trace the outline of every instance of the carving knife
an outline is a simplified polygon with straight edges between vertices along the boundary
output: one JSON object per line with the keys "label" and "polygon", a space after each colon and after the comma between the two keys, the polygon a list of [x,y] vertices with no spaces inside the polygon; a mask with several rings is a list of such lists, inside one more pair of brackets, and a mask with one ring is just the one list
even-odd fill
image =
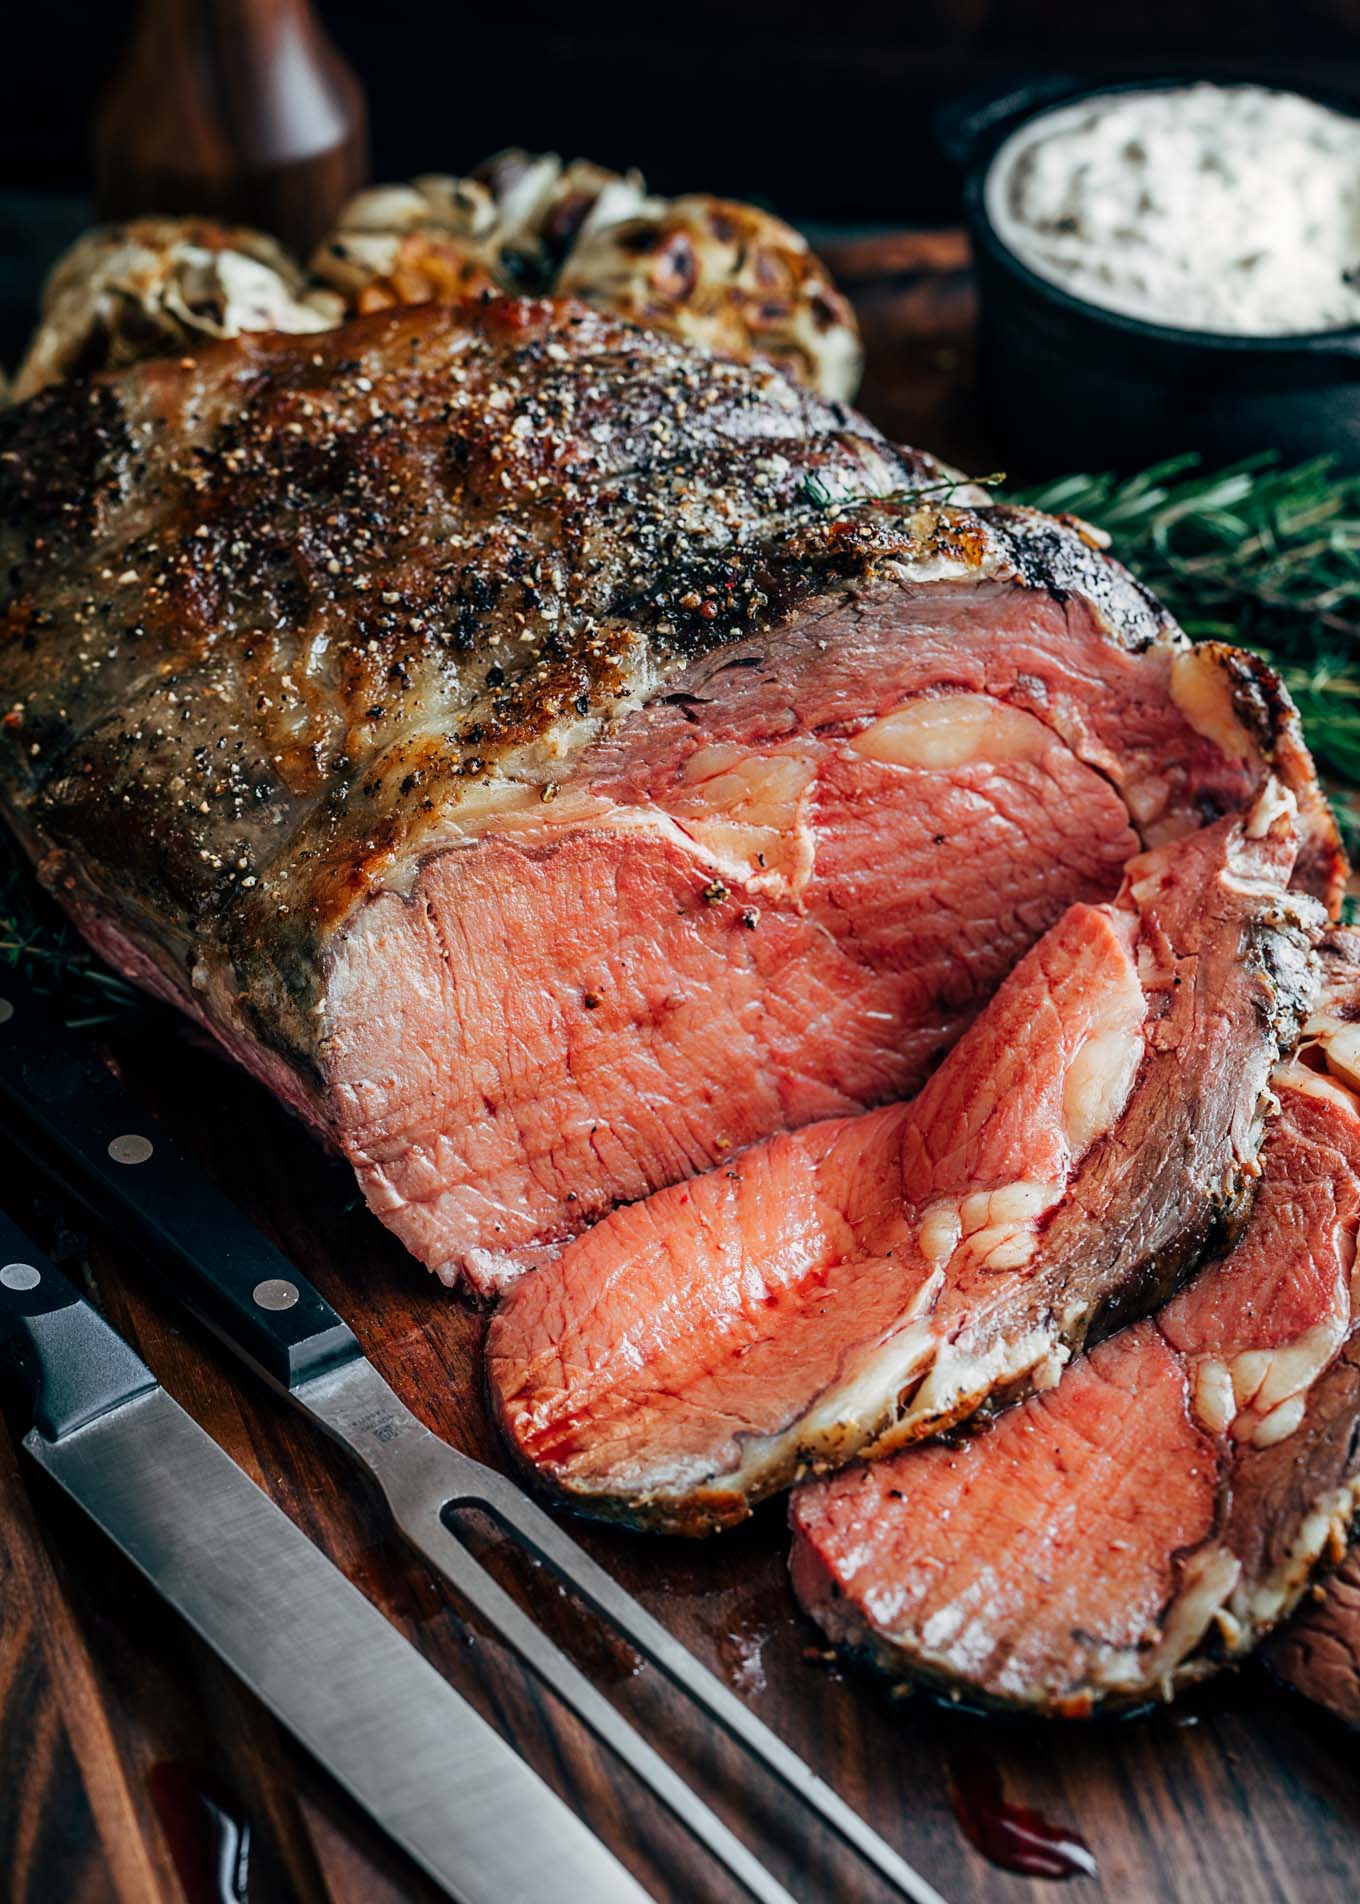
{"label": "carving knife", "polygon": [[550,1896],[611,1904],[646,1904],[647,1894],[578,1819],[269,1498],[165,1392],[144,1363],[8,1218],[0,1214],[0,1343],[23,1370],[35,1418],[22,1444],[337,1781],[458,1904],[541,1904]]}
{"label": "carving knife", "polygon": [[96,1214],[145,1243],[170,1289],[261,1375],[345,1447],[378,1486],[401,1535],[630,1769],[760,1904],[790,1904],[787,1892],[461,1542],[451,1516],[459,1508],[481,1509],[604,1619],[748,1755],[912,1904],[944,1904],[939,1893],[510,1478],[450,1446],[418,1420],[379,1373],[336,1311],[190,1159],[15,973],[0,975],[0,1113],[24,1147]]}

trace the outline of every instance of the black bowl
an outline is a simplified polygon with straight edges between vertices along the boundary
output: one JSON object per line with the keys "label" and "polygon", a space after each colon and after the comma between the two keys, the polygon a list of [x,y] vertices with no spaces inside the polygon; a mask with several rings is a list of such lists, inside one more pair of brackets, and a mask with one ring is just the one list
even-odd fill
{"label": "black bowl", "polygon": [[[1012,479],[1028,479],[1073,469],[1134,469],[1191,449],[1218,464],[1270,448],[1292,463],[1326,452],[1347,468],[1360,468],[1360,325],[1283,337],[1259,338],[1180,330],[1101,308],[1066,292],[1026,266],[1000,237],[987,210],[986,187],[993,158],[1012,133],[1051,110],[1090,98],[1188,85],[1188,78],[1141,80],[1094,86],[1049,77],[951,107],[940,118],[945,148],[966,167],[964,198],[980,297],[980,377],[985,401]],[[1355,118],[1360,105],[1307,88],[1291,88]]]}

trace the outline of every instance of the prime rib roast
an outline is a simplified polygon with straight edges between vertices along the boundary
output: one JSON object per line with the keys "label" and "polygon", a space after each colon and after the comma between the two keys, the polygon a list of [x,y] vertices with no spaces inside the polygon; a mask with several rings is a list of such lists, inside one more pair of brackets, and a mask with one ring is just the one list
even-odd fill
{"label": "prime rib roast", "polygon": [[505,301],[468,313],[439,305],[386,312],[319,336],[257,336],[44,392],[0,419],[5,806],[53,888],[111,960],[187,1008],[352,1160],[372,1209],[433,1269],[491,1284],[602,1215],[772,1133],[911,1093],[1024,951],[1074,900],[1111,898],[1130,854],[1248,803],[1272,768],[1301,805],[1304,887],[1330,891],[1338,853],[1294,720],[1269,672],[1236,651],[1192,648],[1078,525],[955,502],[937,467],[771,372],[727,364],[577,307]]}
{"label": "prime rib roast", "polygon": [[[46,883],[107,959],[197,1020],[353,1164],[369,1206],[442,1279],[508,1295],[492,1342],[496,1395],[518,1451],[580,1505],[702,1529],[802,1471],[872,1450],[884,1458],[797,1500],[803,1554],[816,1502],[952,1453],[889,1446],[1037,1389],[967,1449],[984,1466],[1003,1437],[1127,1353],[1128,1331],[1065,1370],[1070,1354],[1155,1305],[1246,1214],[1265,1130],[1265,1193],[1306,1149],[1321,1090],[1263,1095],[1306,1000],[1318,921],[1337,907],[1344,862],[1289,700],[1265,664],[1218,642],[1193,646],[1084,525],[997,502],[769,368],[729,363],[577,305],[511,299],[387,310],[317,335],[256,335],[54,386],[0,416],[0,800]],[[677,1379],[663,1409],[643,1404],[662,1365]]]}

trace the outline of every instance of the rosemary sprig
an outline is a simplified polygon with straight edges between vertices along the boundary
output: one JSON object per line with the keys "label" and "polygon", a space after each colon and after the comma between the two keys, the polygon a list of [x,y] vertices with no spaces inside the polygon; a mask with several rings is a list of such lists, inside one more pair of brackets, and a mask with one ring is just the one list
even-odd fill
{"label": "rosemary sprig", "polygon": [[810,470],[803,475],[801,497],[820,511],[853,509],[858,507],[892,504],[916,505],[931,501],[950,506],[962,489],[995,488],[1006,481],[1003,472],[982,476],[948,475],[931,482],[885,491],[865,491],[840,486],[839,478],[834,489],[818,471]]}
{"label": "rosemary sprig", "polygon": [[29,867],[21,861],[17,847],[7,838],[0,847],[0,972],[17,969],[36,990],[52,998],[72,1027],[90,1028],[146,1014],[155,1009],[148,996],[102,964],[39,887]]}
{"label": "rosemary sprig", "polygon": [[[1338,475],[1324,459],[1284,470],[1266,455],[1211,473],[1187,455],[1122,480],[1108,475],[1075,475],[1015,494],[1013,499],[1054,512],[1077,514],[1111,534],[1113,550],[1164,602],[1193,639],[1223,638],[1260,650],[1276,665],[1300,708],[1310,746],[1325,769],[1349,851],[1360,858],[1360,477]],[[40,891],[13,846],[0,846],[0,969],[21,967],[34,984],[58,998],[71,1022],[99,1025],[149,1008],[141,993],[103,967]],[[868,499],[838,494],[816,473],[804,477],[804,498],[817,509],[846,508]],[[950,503],[962,479],[947,478],[892,499]]]}

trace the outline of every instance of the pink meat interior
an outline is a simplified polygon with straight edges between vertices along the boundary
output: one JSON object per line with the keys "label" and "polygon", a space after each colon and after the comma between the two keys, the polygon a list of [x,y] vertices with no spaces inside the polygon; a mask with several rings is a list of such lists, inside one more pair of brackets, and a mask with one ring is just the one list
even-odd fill
{"label": "pink meat interior", "polygon": [[1067,1089],[1077,1054],[1111,1032],[1137,1046],[1146,1004],[1134,967],[1132,916],[1078,905],[1029,953],[915,1101],[776,1138],[723,1167],[614,1214],[513,1290],[491,1326],[489,1372],[507,1430],[522,1456],[560,1485],[583,1492],[675,1489],[734,1467],[744,1438],[776,1434],[854,1371],[857,1358],[905,1325],[930,1284],[932,1327],[990,1296],[1031,1246],[1029,1205],[1013,1211],[1016,1190],[1029,1193],[1035,1216],[1060,1192],[1075,1161]]}
{"label": "pink meat interior", "polygon": [[[584,756],[560,791],[508,788],[471,811],[463,838],[427,855],[406,886],[370,901],[338,950],[328,984],[326,1053],[335,1126],[373,1208],[422,1261],[492,1287],[611,1209],[706,1168],[770,1133],[901,1097],[914,1090],[1022,954],[1074,900],[1109,897],[1138,838],[1166,838],[1246,800],[1254,772],[1193,731],[1170,699],[1165,651],[1131,655],[1112,644],[1083,604],[993,585],[890,586],[781,631],[776,645],[708,659]],[[938,701],[960,716],[940,724]]]}

